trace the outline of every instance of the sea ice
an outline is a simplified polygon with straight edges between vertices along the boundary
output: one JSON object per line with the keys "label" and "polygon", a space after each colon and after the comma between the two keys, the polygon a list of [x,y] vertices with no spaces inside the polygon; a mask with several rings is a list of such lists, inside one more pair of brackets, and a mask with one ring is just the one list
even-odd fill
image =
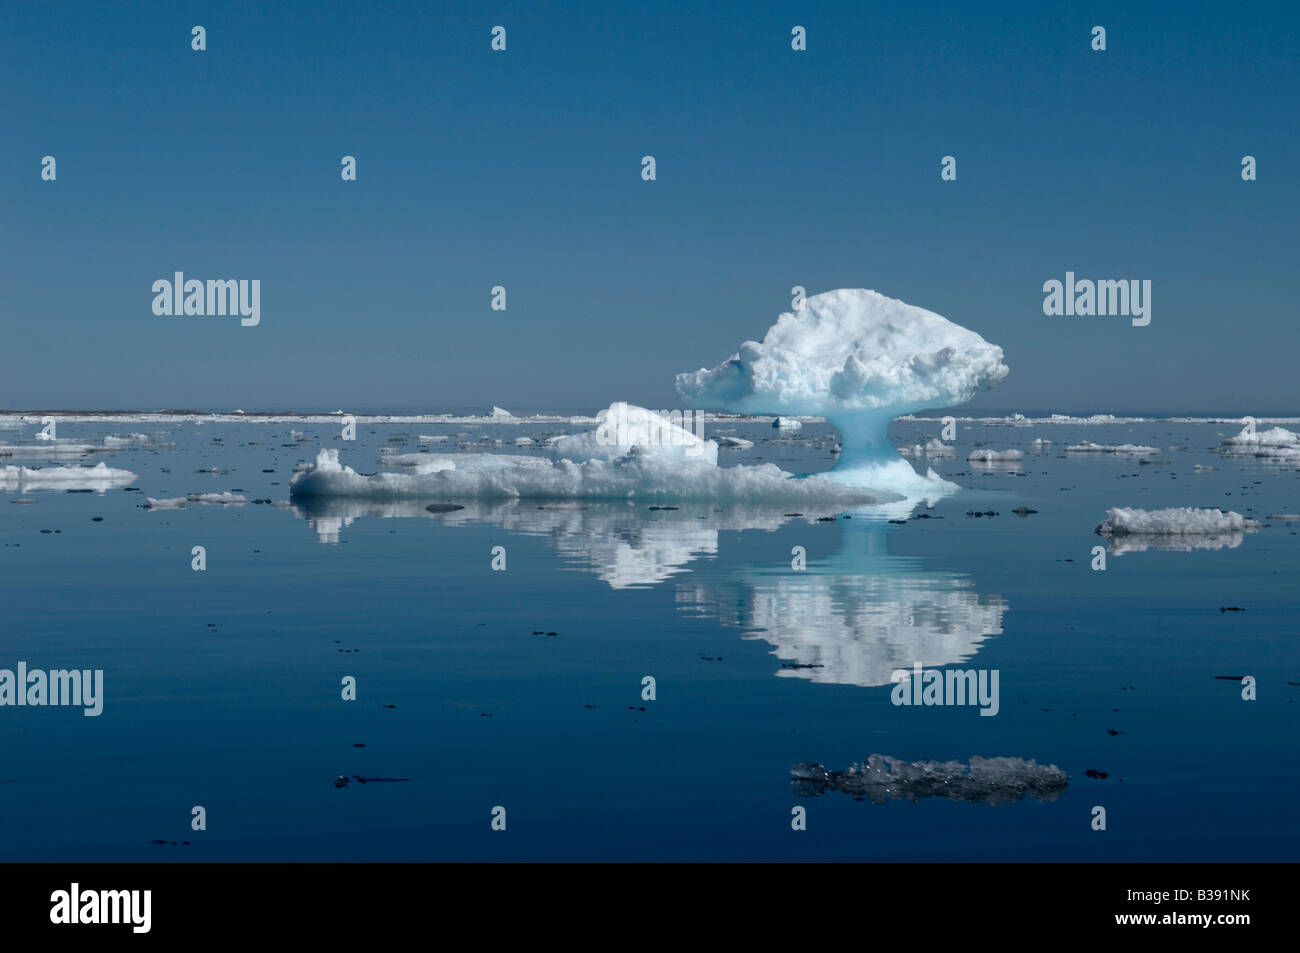
{"label": "sea ice", "polygon": [[247,499],[243,495],[230,492],[220,493],[192,493],[187,495],[186,501],[207,504],[230,505],[228,504],[241,505],[247,503]]}
{"label": "sea ice", "polygon": [[[900,499],[899,494],[846,485],[817,476],[795,477],[774,465],[717,467],[717,445],[678,427],[679,435],[665,444],[636,441],[635,434],[601,433],[597,431],[559,438],[550,445],[557,459],[513,454],[406,454],[386,456],[384,463],[409,467],[415,472],[363,475],[340,463],[337,449],[321,449],[313,468],[293,475],[289,495],[298,498],[316,496],[392,500],[417,498],[440,499],[509,499],[513,498],[739,500],[783,502],[820,501],[848,505],[885,503]],[[652,412],[626,405],[627,420],[641,420]],[[602,426],[616,413],[617,403],[599,421]],[[661,425],[671,433],[672,424],[661,418]]]}
{"label": "sea ice", "polygon": [[105,489],[130,483],[137,479],[137,475],[129,471],[107,467],[103,462],[92,467],[68,466],[41,468],[6,466],[0,471],[0,481],[27,489],[44,488],[77,489]]}
{"label": "sea ice", "polygon": [[1102,445],[1085,440],[1078,444],[1065,447],[1066,452],[1084,452],[1130,454],[1150,454],[1159,452],[1159,448],[1132,444],[1110,445]]}
{"label": "sea ice", "polygon": [[1300,445],[1300,435],[1280,427],[1275,427],[1268,430],[1253,432],[1251,427],[1247,426],[1238,434],[1223,441],[1224,446],[1233,447],[1260,448],[1265,447],[1292,447]]}
{"label": "sea ice", "polygon": [[1131,508],[1112,508],[1107,511],[1106,519],[1096,527],[1095,532],[1101,535],[1171,535],[1228,533],[1257,528],[1260,524],[1235,512],[1225,512],[1217,509],[1171,508],[1150,511]]}
{"label": "sea ice", "polygon": [[1000,463],[1005,462],[1019,462],[1023,457],[1023,451],[1012,449],[1002,451],[983,449],[975,449],[968,456],[968,462]]}

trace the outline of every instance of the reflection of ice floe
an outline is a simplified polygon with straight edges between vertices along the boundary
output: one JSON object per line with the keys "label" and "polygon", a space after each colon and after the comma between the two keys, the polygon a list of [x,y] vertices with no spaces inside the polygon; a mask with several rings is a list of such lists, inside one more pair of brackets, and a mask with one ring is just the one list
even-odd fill
{"label": "reflection of ice floe", "polygon": [[1201,550],[1214,550],[1239,547],[1244,540],[1244,532],[1211,533],[1177,535],[1165,534],[1136,534],[1112,536],[1107,538],[1107,551],[1115,556],[1152,550],[1176,552],[1189,552]]}
{"label": "reflection of ice floe", "polygon": [[1117,555],[1154,549],[1188,552],[1196,550],[1213,550],[1238,547],[1244,539],[1244,532],[1258,529],[1260,523],[1235,512],[1225,512],[1217,509],[1171,508],[1151,511],[1127,508],[1113,508],[1107,511],[1106,519],[1096,527],[1095,532],[1108,539],[1108,550]]}
{"label": "reflection of ice floe", "polygon": [[713,368],[677,375],[677,390],[682,399],[696,406],[717,407],[744,413],[777,413],[824,417],[841,431],[843,452],[827,479],[922,497],[955,489],[931,470],[922,476],[895,452],[887,434],[890,421],[901,414],[964,403],[978,391],[994,386],[1008,374],[1001,349],[937,314],[863,289],[842,289],[807,298],[798,312],[782,314],[760,342],[746,341],[732,358]]}
{"label": "reflection of ice floe", "polygon": [[[314,496],[388,499],[649,499],[778,502],[787,503],[834,502],[847,506],[896,501],[901,495],[837,483],[819,475],[796,477],[771,464],[724,467],[716,465],[718,446],[664,420],[660,425],[673,439],[662,442],[625,441],[622,436],[604,431],[607,415],[594,432],[561,438],[551,445],[556,458],[507,454],[391,454],[384,462],[411,467],[414,473],[361,474],[339,462],[337,449],[321,449],[313,468],[295,474],[289,488],[294,499]],[[651,412],[621,404],[636,419]],[[607,414],[614,415],[618,403]]]}
{"label": "reflection of ice floe", "polygon": [[83,455],[98,452],[105,452],[113,448],[99,445],[75,442],[51,441],[35,444],[0,444],[0,457],[49,458],[59,456]]}
{"label": "reflection of ice floe", "polygon": [[920,663],[929,669],[962,662],[974,655],[987,637],[1001,634],[1006,605],[998,595],[980,597],[968,576],[922,569],[917,561],[887,554],[888,524],[856,519],[840,522],[842,550],[825,563],[809,562],[802,572],[786,566],[768,570],[746,569],[722,584],[679,585],[678,602],[741,629],[746,639],[761,639],[774,645],[773,654],[785,663],[777,674],[826,683],[878,686],[891,684],[891,672]]}
{"label": "reflection of ice floe", "polygon": [[838,790],[860,800],[865,799],[877,804],[892,800],[918,801],[926,798],[939,797],[957,801],[986,803],[993,806],[1020,801],[1028,796],[1040,801],[1053,801],[1068,789],[1069,776],[1059,767],[1013,757],[971,758],[969,766],[956,761],[943,762],[929,761],[906,762],[888,755],[872,754],[865,763],[853,763],[843,772],[829,770],[819,763],[802,762],[791,768],[791,783],[796,794],[815,797],[829,790]]}
{"label": "reflection of ice floe", "polygon": [[103,490],[128,484],[137,479],[137,475],[129,471],[107,467],[103,462],[92,467],[70,466],[39,468],[7,466],[0,470],[0,479],[6,486],[24,489],[42,489],[46,488]]}

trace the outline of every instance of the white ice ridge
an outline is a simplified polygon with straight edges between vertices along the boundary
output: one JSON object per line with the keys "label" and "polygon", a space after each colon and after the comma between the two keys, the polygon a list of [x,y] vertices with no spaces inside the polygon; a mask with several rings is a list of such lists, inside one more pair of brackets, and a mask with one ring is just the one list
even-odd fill
{"label": "white ice ridge", "polygon": [[909,494],[954,488],[931,470],[922,478],[895,452],[887,433],[892,418],[925,409],[944,408],[967,402],[976,392],[996,385],[1009,374],[1001,348],[939,315],[865,289],[842,289],[806,298],[800,311],[782,314],[760,342],[746,341],[734,356],[713,368],[676,375],[677,394],[689,405],[743,413],[822,416],[841,431],[843,449],[835,468],[825,476],[844,483],[894,490]]}
{"label": "white ice ridge", "polygon": [[1171,508],[1150,511],[1130,508],[1112,508],[1107,511],[1106,519],[1096,527],[1096,532],[1102,535],[1167,535],[1232,533],[1257,528],[1260,524],[1233,511],[1225,512],[1217,509]]}
{"label": "white ice ridge", "polygon": [[137,479],[137,475],[129,471],[107,467],[103,462],[92,467],[68,466],[41,468],[30,468],[14,466],[6,466],[0,469],[0,482],[25,488],[96,489],[101,490],[130,483]]}
{"label": "white ice ridge", "polygon": [[[898,501],[899,494],[846,485],[817,476],[796,477],[771,464],[718,467],[716,445],[660,417],[656,441],[641,440],[633,424],[655,414],[644,409],[615,403],[601,418],[597,431],[559,438],[550,445],[555,458],[512,454],[410,454],[389,456],[385,462],[409,465],[413,472],[364,475],[341,463],[336,449],[321,449],[312,468],[295,474],[290,483],[291,497],[347,497],[376,500],[423,499],[655,499],[778,502],[822,501],[854,505]],[[622,418],[631,424],[626,432],[607,425]]]}

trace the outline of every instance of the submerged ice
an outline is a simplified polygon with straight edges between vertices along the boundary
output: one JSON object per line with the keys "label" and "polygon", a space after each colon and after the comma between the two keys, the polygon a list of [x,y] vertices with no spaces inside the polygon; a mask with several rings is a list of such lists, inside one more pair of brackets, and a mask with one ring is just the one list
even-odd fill
{"label": "submerged ice", "polygon": [[888,755],[873,754],[864,762],[855,762],[842,772],[827,769],[820,763],[802,762],[791,767],[791,781],[796,793],[805,796],[817,796],[827,790],[836,790],[880,805],[890,800],[916,801],[937,796],[956,801],[987,803],[994,806],[1019,801],[1028,796],[1040,801],[1053,801],[1068,788],[1069,776],[1055,765],[1045,765],[1015,757],[971,758],[969,766],[956,761],[941,762],[931,761],[906,762]]}
{"label": "submerged ice", "polygon": [[824,475],[831,480],[918,496],[955,489],[931,469],[922,477],[894,450],[887,433],[890,422],[900,415],[965,403],[978,391],[993,387],[1008,375],[1001,348],[937,314],[864,289],[842,289],[806,298],[800,311],[782,314],[761,341],[746,341],[731,358],[712,368],[677,375],[679,397],[695,407],[715,407],[738,413],[823,416],[841,431],[843,449],[835,468]]}

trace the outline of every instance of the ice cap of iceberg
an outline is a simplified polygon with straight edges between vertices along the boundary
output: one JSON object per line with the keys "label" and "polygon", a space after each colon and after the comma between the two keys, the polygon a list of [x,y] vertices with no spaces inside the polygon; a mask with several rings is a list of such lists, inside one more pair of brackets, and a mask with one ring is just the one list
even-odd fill
{"label": "ice cap of iceberg", "polygon": [[715,367],[676,375],[678,397],[692,406],[717,408],[740,413],[823,416],[841,431],[843,452],[829,477],[843,482],[905,492],[924,489],[926,484],[952,488],[932,472],[921,478],[900,458],[887,437],[891,419],[920,410],[949,407],[969,401],[977,391],[993,387],[1009,374],[1001,348],[935,313],[865,289],[841,289],[806,298],[799,311],[783,313],[760,341],[746,341],[735,355]]}

